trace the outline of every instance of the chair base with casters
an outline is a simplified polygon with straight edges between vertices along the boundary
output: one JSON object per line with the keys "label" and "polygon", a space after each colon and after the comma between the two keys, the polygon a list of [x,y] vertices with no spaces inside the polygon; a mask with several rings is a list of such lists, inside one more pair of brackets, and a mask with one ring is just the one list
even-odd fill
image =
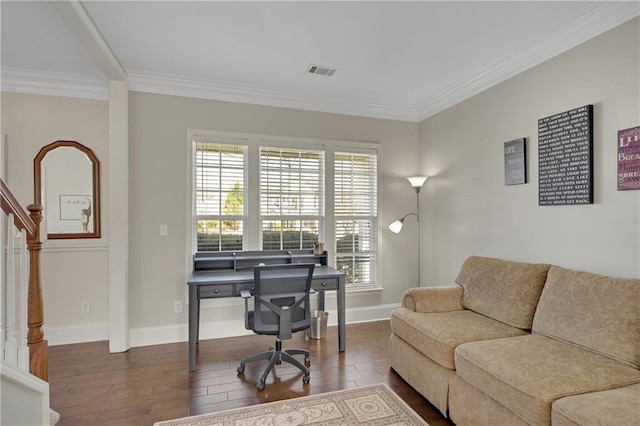
{"label": "chair base with casters", "polygon": [[[268,351],[243,359],[237,369],[238,374],[243,374],[247,363],[268,359],[269,361],[256,385],[257,389],[261,391],[265,389],[265,382],[267,377],[275,365],[280,365],[283,361],[294,365],[304,373],[303,380],[303,384],[308,384],[310,380],[310,371],[306,366],[310,365],[310,356],[308,351],[297,349],[282,349],[282,341],[277,338],[275,348],[271,347]],[[297,360],[293,355],[304,355],[304,365]]]}

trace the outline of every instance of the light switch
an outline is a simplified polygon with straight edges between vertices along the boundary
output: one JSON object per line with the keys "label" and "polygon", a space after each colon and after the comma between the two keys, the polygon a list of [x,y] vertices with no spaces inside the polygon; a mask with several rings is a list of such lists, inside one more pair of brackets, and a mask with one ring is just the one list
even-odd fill
{"label": "light switch", "polygon": [[160,236],[167,236],[168,234],[168,225],[164,224],[162,225],[160,225]]}

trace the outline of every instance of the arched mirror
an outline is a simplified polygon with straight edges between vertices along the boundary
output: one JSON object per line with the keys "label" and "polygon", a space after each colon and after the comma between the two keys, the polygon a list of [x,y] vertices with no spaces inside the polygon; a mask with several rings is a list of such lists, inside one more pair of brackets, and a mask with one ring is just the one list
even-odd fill
{"label": "arched mirror", "polygon": [[34,160],[34,195],[35,203],[44,206],[43,215],[46,226],[48,239],[100,238],[100,204],[99,161],[90,149],[75,141],[55,141],[41,149]]}

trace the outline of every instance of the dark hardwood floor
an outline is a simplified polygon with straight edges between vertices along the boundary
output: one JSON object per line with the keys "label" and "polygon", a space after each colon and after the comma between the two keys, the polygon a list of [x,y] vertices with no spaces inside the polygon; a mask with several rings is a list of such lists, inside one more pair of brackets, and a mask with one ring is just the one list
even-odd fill
{"label": "dark hardwood floor", "polygon": [[236,368],[240,359],[265,350],[274,344],[274,337],[255,335],[202,341],[199,345],[197,371],[189,374],[187,366],[187,343],[166,344],[131,349],[125,353],[109,354],[107,342],[100,342],[55,346],[49,348],[50,406],[61,414],[59,425],[151,425],[156,421],[212,412],[280,400],[385,382],[391,388],[432,426],[453,425],[390,369],[388,355],[389,321],[347,325],[347,346],[344,354],[337,351],[337,327],[328,327],[326,339],[306,341],[303,333],[296,333],[292,339],[283,342],[283,348],[308,348],[311,354],[311,382],[307,385],[302,384],[302,374],[295,367],[284,364],[277,366],[267,379],[266,389],[260,393],[254,385],[265,364],[260,362],[248,364],[244,375],[237,375]]}

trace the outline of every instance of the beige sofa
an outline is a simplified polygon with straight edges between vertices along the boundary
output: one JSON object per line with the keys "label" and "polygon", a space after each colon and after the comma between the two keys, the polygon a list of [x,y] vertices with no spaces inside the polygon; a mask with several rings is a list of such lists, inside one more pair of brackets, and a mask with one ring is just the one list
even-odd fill
{"label": "beige sofa", "polygon": [[456,280],[457,286],[414,288],[404,293],[401,307],[392,312],[391,321],[390,355],[392,368],[445,415],[459,425],[550,425],[569,426],[595,424],[640,425],[640,355],[640,280],[611,278],[545,264],[532,264],[473,256],[465,261]]}

